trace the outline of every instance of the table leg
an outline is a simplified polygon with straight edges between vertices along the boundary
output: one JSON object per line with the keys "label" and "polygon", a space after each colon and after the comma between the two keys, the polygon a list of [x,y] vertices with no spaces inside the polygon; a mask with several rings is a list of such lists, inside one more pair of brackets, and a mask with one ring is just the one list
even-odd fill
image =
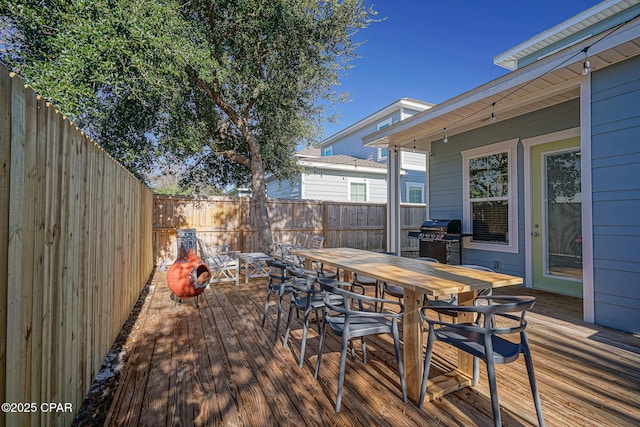
{"label": "table leg", "polygon": [[[459,350],[458,353],[458,371],[468,377],[472,377],[473,371],[473,358],[469,353]],[[472,305],[475,298],[475,293],[473,292],[458,293],[458,305],[462,306],[467,305]],[[475,319],[475,315],[471,313],[458,313],[458,323],[464,323],[473,322]]]}
{"label": "table leg", "polygon": [[[459,350],[457,356],[457,369],[442,374],[428,380],[425,400],[430,401],[450,393],[472,385],[473,357],[467,353]],[[475,297],[475,292],[458,293],[458,305],[472,305]],[[474,320],[473,314],[459,313],[458,322],[469,322]]]}
{"label": "table leg", "polygon": [[408,397],[411,401],[417,404],[419,399],[421,382],[423,369],[422,342],[422,321],[419,313],[419,309],[422,305],[422,294],[405,287],[404,294],[405,311],[402,318],[403,338],[404,342],[403,357],[404,371]]}

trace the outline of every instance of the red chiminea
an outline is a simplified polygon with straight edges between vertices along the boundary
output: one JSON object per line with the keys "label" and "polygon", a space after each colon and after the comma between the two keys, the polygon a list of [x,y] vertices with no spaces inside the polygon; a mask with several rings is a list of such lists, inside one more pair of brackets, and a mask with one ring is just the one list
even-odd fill
{"label": "red chiminea", "polygon": [[187,298],[196,297],[204,291],[211,278],[211,273],[209,268],[196,254],[196,238],[194,229],[186,229],[184,230],[178,230],[178,257],[171,267],[167,270],[167,283],[169,288],[177,298]]}

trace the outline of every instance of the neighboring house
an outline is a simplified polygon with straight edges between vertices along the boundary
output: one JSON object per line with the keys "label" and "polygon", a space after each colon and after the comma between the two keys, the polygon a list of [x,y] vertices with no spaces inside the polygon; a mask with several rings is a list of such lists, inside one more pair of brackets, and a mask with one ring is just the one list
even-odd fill
{"label": "neighboring house", "polygon": [[298,162],[303,168],[303,172],[293,181],[280,181],[267,177],[267,193],[270,198],[302,199],[317,200],[346,201],[378,202],[385,203],[387,199],[386,194],[387,171],[385,165],[375,162],[342,155],[327,157],[320,156],[320,149],[308,149],[297,153]]}
{"label": "neighboring house", "polygon": [[[495,58],[494,63],[509,69],[510,73],[398,123],[363,137],[363,143],[372,148],[396,147],[412,152],[414,146],[429,153],[427,201],[429,218],[462,219],[464,233],[473,233],[473,237],[464,239],[463,262],[495,267],[498,271],[524,277],[526,286],[583,298],[585,321],[640,334],[640,138],[640,3],[636,0],[612,0],[603,2],[509,50]],[[388,250],[399,250],[399,227],[394,219],[401,191],[395,168],[390,167]],[[390,165],[398,162],[393,154],[389,156]]]}
{"label": "neighboring house", "polygon": [[[361,139],[364,135],[391,125],[426,109],[431,108],[432,104],[407,98],[402,98],[359,121],[323,141],[318,149],[306,149],[297,153],[299,163],[304,167],[302,172],[295,180],[283,182],[267,178],[267,193],[270,198],[284,198],[343,201],[382,202],[387,201],[387,149],[364,147]],[[407,152],[402,155],[401,176],[402,181],[401,200],[406,203],[425,203],[426,186],[425,181],[426,160],[424,152]]]}

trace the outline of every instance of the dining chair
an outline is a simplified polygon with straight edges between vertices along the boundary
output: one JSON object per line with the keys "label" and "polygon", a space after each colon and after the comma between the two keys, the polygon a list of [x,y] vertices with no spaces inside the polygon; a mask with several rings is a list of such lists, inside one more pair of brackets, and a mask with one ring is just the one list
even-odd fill
{"label": "dining chair", "polygon": [[[361,337],[363,363],[366,363],[366,347],[364,341],[365,336],[377,334],[391,334],[393,338],[400,380],[403,401],[407,403],[407,393],[402,359],[400,351],[398,323],[404,311],[404,307],[402,303],[369,296],[343,289],[335,281],[319,278],[319,282],[322,290],[326,292],[323,317],[318,354],[314,376],[317,380],[319,372],[327,328],[342,338],[338,383],[335,408],[336,412],[340,412],[345,373],[347,348],[349,342],[354,338]],[[398,312],[381,313],[364,309],[364,305],[371,305],[377,302],[398,305]],[[347,286],[352,284],[340,282]],[[339,300],[334,299],[337,294]]]}
{"label": "dining chair", "polygon": [[261,325],[264,327],[269,307],[270,298],[272,293],[277,297],[277,312],[275,334],[274,339],[274,343],[277,341],[278,333],[281,320],[282,306],[285,295],[291,295],[293,291],[291,284],[291,277],[287,276],[286,271],[288,266],[285,262],[269,259],[265,261],[269,269],[269,277],[268,286],[262,321]]}
{"label": "dining chair", "polygon": [[[457,306],[457,295],[453,294],[449,298],[443,299],[439,297],[430,298],[425,295],[424,304],[429,305],[434,303],[443,304],[448,304],[452,306]],[[459,267],[488,272],[495,272],[494,270],[488,267],[480,265],[472,264],[465,264],[461,265],[458,265],[455,267]],[[457,311],[444,312],[446,311],[438,311],[439,320],[442,320],[442,315],[446,315],[450,317],[455,321],[457,317]],[[477,291],[477,296],[486,296],[492,294],[492,287],[487,287],[489,288],[484,288]]]}
{"label": "dining chair", "polygon": [[[404,290],[401,286],[391,285],[384,281],[382,288],[381,298],[385,299],[385,295],[390,295],[396,298],[398,298],[401,302],[404,297]],[[440,263],[436,258],[426,257],[421,257],[420,260],[427,262]],[[387,254],[395,255],[395,253],[389,253]],[[383,310],[383,305],[380,309]]]}
{"label": "dining chair", "polygon": [[[495,364],[508,364],[518,359],[519,354],[523,353],[539,425],[544,427],[544,422],[538,390],[536,383],[532,358],[526,333],[527,322],[525,318],[526,312],[534,306],[536,298],[527,296],[484,296],[476,299],[487,301],[487,305],[456,306],[452,307],[447,304],[434,304],[420,309],[421,318],[428,324],[428,334],[419,404],[419,408],[423,407],[432,356],[434,341],[443,341],[473,356],[473,386],[477,386],[480,359],[486,362],[494,424],[500,427],[501,421],[495,373]],[[453,310],[459,313],[476,314],[476,321],[469,323],[454,323],[435,320],[428,316],[428,311],[441,312],[448,312]],[[503,337],[509,334],[519,334],[519,341],[512,335],[507,339]]]}
{"label": "dining chair", "polygon": [[289,256],[289,250],[293,248],[306,248],[309,236],[308,234],[304,233],[299,233],[294,236],[293,242],[274,242],[273,247],[273,255],[280,260],[285,262],[285,258]]}
{"label": "dining chair", "polygon": [[301,368],[304,362],[304,358],[310,313],[314,310],[318,324],[318,328],[320,331],[320,311],[324,306],[325,292],[320,289],[317,283],[318,276],[316,272],[306,270],[293,266],[288,266],[287,271],[293,279],[291,285],[293,292],[290,303],[285,334],[283,344],[286,347],[290,331],[291,319],[294,308],[297,310],[304,310],[303,323],[303,329],[300,352],[299,367]]}

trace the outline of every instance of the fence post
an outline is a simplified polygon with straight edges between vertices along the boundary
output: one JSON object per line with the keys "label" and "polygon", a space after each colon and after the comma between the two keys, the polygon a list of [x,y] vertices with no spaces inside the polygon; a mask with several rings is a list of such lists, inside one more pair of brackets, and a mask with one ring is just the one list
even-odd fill
{"label": "fence post", "polygon": [[323,204],[322,226],[322,233],[324,240],[325,244],[324,242],[325,247],[328,247],[329,239],[329,233],[328,226],[329,222],[328,213],[328,201],[324,201]]}
{"label": "fence post", "polygon": [[[243,209],[244,209],[243,204],[243,197],[238,197],[237,200],[238,207],[237,208],[237,220],[240,225],[238,239],[239,249],[237,249],[241,252],[245,252],[245,227]],[[249,205],[250,208],[250,202]]]}

